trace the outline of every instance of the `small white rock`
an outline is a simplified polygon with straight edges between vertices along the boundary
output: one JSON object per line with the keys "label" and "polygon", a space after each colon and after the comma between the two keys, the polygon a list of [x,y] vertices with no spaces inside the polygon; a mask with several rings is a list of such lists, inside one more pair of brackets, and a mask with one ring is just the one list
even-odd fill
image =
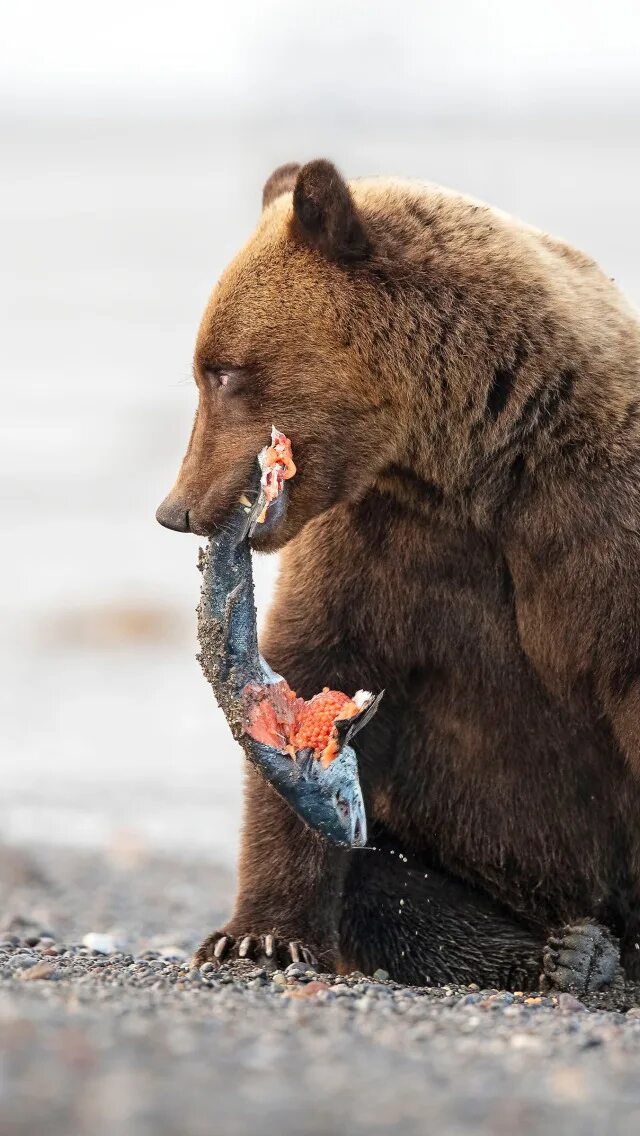
{"label": "small white rock", "polygon": [[125,949],[126,944],[113,933],[107,933],[89,932],[83,937],[82,944],[90,950],[107,955]]}

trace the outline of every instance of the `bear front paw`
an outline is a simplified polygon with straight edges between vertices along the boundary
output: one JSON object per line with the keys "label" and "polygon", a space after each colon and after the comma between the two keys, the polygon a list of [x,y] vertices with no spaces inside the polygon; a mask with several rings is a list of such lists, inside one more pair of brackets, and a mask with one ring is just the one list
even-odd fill
{"label": "bear front paw", "polygon": [[206,938],[193,957],[192,965],[199,968],[206,962],[211,962],[218,966],[228,962],[248,960],[269,970],[275,970],[293,963],[304,963],[317,967],[317,959],[314,953],[299,940],[289,940],[274,933],[235,935],[224,930],[215,932]]}

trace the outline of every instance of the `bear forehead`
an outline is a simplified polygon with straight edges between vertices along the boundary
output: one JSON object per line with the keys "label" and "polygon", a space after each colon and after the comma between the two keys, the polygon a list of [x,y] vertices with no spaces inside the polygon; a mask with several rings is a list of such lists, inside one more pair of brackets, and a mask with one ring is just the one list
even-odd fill
{"label": "bear forehead", "polygon": [[[348,181],[349,190],[366,230],[371,234],[374,249],[422,269],[425,263],[445,276],[453,270],[458,281],[467,274],[470,278],[491,275],[495,266],[510,262],[522,280],[539,276],[541,247],[568,255],[569,246],[477,199],[432,182],[383,176],[359,178]],[[292,235],[293,197],[290,189],[273,199],[262,211],[255,229],[222,274],[211,295],[200,326],[197,353],[214,356],[236,338],[243,343],[250,330],[241,327],[243,315],[251,309],[253,329],[268,324],[287,299],[290,319],[297,311],[304,323],[305,305],[314,305],[315,287],[335,278],[335,270],[317,253],[299,244]],[[593,267],[593,263],[581,255],[581,260]]]}
{"label": "bear forehead", "polygon": [[[397,252],[409,247],[416,251],[425,246],[455,247],[458,251],[465,242],[474,261],[479,254],[468,238],[477,230],[482,230],[485,238],[492,234],[484,247],[486,253],[498,246],[505,250],[510,247],[514,255],[529,257],[532,245],[537,246],[541,238],[546,242],[565,247],[564,242],[551,238],[540,230],[477,198],[427,180],[417,180],[385,176],[354,178],[346,183],[359,213],[375,244],[394,234],[398,237]],[[279,251],[290,251],[293,196],[290,189],[274,199],[264,208],[254,232],[231,263],[230,269],[241,269],[250,265],[272,263],[275,269],[283,261]]]}

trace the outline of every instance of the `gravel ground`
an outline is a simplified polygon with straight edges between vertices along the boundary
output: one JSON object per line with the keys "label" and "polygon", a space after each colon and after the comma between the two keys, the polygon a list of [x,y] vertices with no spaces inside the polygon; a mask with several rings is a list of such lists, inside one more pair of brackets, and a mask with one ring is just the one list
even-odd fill
{"label": "gravel ground", "polygon": [[217,924],[232,895],[231,876],[210,865],[160,857],[125,845],[101,856],[60,850],[0,850],[0,1126],[3,1136],[73,1136],[77,1133],[111,1136],[271,1133],[296,1136],[381,1132],[459,1134],[636,1134],[640,1126],[640,1009],[633,1006],[637,991],[620,989],[585,1006],[570,996],[542,997],[460,987],[405,989],[383,979],[319,975],[302,966],[271,974],[249,964],[234,968],[191,970],[188,956],[205,931]]}

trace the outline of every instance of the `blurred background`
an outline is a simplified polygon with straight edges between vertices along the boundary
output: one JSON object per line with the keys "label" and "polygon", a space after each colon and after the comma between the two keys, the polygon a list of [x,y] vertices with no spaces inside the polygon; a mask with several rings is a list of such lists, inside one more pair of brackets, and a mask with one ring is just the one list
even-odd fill
{"label": "blurred background", "polygon": [[[240,807],[241,760],[195,660],[195,607],[198,595],[197,538],[168,533],[154,521],[154,510],[174,480],[196,406],[190,356],[201,309],[219,272],[253,228],[265,177],[282,161],[329,156],[350,176],[385,173],[433,180],[481,197],[588,250],[637,302],[640,297],[640,155],[640,12],[635,1],[484,0],[295,3],[291,0],[182,1],[114,0],[106,7],[66,0],[31,0],[6,12],[0,49],[0,127],[3,171],[0,192],[2,557],[0,561],[2,750],[1,840],[111,849],[115,846],[205,854],[210,862],[234,864]],[[275,559],[261,559],[256,568],[260,608],[264,611],[277,568]]]}

